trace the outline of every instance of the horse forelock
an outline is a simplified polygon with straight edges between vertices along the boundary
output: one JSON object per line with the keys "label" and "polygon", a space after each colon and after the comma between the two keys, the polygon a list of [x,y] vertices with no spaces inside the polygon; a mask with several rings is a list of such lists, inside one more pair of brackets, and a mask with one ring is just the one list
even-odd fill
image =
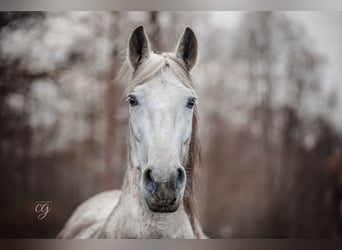
{"label": "horse forelock", "polygon": [[121,69],[119,74],[119,78],[123,79],[126,75],[130,75],[130,79],[128,79],[126,87],[124,93],[126,95],[132,91],[136,86],[144,84],[148,80],[161,73],[164,69],[168,68],[171,69],[175,76],[182,82],[184,86],[193,90],[194,90],[192,79],[190,74],[185,67],[184,63],[172,53],[165,53],[161,54],[153,54],[147,59],[140,64],[135,70],[130,67],[129,63],[126,59]]}

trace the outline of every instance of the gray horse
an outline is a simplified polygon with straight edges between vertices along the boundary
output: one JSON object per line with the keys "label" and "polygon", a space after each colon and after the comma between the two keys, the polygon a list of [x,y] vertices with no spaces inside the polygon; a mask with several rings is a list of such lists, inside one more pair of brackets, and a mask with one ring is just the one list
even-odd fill
{"label": "gray horse", "polygon": [[125,75],[131,69],[132,75],[126,89],[126,94],[130,112],[129,127],[129,157],[122,190],[114,190],[101,193],[89,199],[79,206],[69,219],[57,237],[64,238],[206,238],[198,221],[194,196],[194,171],[198,161],[199,155],[197,132],[197,110],[196,105],[197,99],[190,73],[197,60],[198,48],[196,36],[192,30],[187,27],[178,44],[175,53],[168,53],[156,54],[151,51],[149,40],[142,26],[138,26],[131,34],[128,46],[128,58],[122,69]]}

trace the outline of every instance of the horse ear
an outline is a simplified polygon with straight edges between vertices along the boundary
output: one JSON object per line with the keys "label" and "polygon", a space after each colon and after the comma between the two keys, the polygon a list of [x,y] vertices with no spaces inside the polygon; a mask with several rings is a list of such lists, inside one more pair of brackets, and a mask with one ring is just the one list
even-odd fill
{"label": "horse ear", "polygon": [[190,71],[195,65],[197,60],[198,50],[198,43],[195,34],[191,28],[187,27],[186,28],[183,34],[178,43],[176,51],[176,56],[181,59],[183,60],[188,71]]}
{"label": "horse ear", "polygon": [[128,55],[129,61],[132,67],[136,69],[141,62],[142,61],[150,56],[151,49],[150,48],[150,44],[147,36],[142,25],[141,25],[134,29],[134,30],[130,36],[129,41],[128,48],[129,46]]}

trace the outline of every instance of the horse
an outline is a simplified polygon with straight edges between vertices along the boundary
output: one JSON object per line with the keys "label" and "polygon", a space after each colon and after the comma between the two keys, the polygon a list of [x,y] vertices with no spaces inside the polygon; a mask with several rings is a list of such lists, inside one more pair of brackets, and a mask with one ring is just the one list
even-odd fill
{"label": "horse", "polygon": [[198,41],[192,29],[187,27],[179,40],[174,53],[154,53],[151,49],[150,42],[142,25],[134,29],[129,38],[126,61],[123,65],[123,76],[131,71],[130,77],[125,92],[129,108],[129,138],[127,166],[121,191],[117,190],[103,192],[87,200],[76,209],[56,238],[155,238],[178,239],[183,238],[192,239],[207,238],[201,228],[196,210],[194,183],[195,168],[200,158],[197,128],[198,115],[197,110],[197,96],[190,72],[196,64],[198,56]]}

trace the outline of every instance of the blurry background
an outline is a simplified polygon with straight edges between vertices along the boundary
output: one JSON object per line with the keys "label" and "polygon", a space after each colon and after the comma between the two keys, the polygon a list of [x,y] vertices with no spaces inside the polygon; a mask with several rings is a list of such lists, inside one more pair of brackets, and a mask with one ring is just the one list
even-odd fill
{"label": "blurry background", "polygon": [[[172,51],[186,25],[193,27],[199,39],[200,60],[193,74],[199,96],[200,130],[202,158],[197,185],[200,214],[204,231],[208,236],[218,238],[265,238],[342,237],[342,88],[341,78],[342,64],[342,13],[221,12],[0,12],[0,238],[54,238],[76,206],[85,199],[99,192],[121,186],[125,168],[126,154],[128,110],[122,94],[124,83],[111,84],[125,58],[128,35],[137,24],[144,24],[155,51]],[[52,201],[52,210],[43,221],[38,220],[34,211],[35,201]]]}

